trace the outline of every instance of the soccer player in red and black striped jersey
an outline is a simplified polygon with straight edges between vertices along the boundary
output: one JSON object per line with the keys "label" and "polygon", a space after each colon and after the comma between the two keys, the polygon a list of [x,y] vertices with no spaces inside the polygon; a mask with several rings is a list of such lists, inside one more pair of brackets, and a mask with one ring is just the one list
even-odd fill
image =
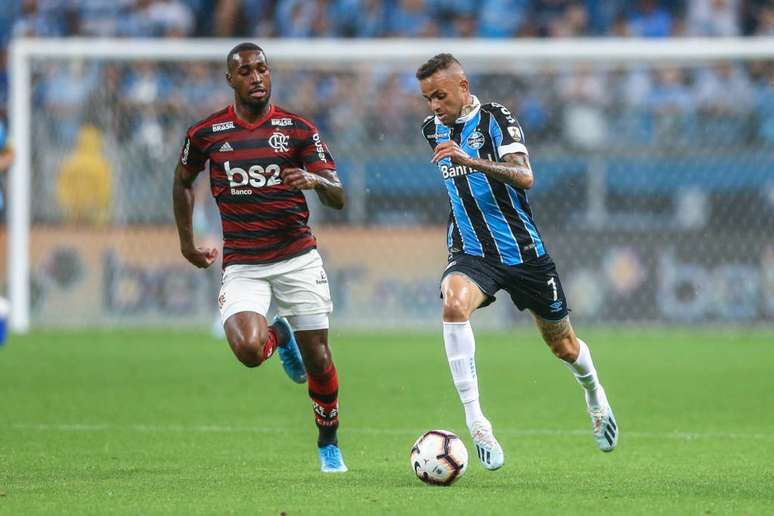
{"label": "soccer player in red and black striped jersey", "polygon": [[[304,118],[271,103],[271,74],[266,54],[254,43],[241,43],[228,52],[226,80],[234,91],[234,103],[193,125],[187,132],[175,173],[173,201],[182,255],[194,265],[203,269],[212,265],[217,255],[217,249],[196,247],[192,230],[193,182],[209,161],[210,188],[220,210],[223,229],[223,282],[218,301],[227,339],[234,354],[246,367],[257,367],[277,351],[287,375],[299,384],[307,381],[318,430],[318,444],[322,472],[343,472],[347,470],[338,447],[338,378],[328,345],[328,317],[332,309],[328,280],[308,222],[309,213],[303,190],[313,190],[325,206],[340,210],[345,205],[345,193],[336,172],[335,162],[314,124]],[[273,296],[278,316],[270,326],[267,322],[266,315]]]}

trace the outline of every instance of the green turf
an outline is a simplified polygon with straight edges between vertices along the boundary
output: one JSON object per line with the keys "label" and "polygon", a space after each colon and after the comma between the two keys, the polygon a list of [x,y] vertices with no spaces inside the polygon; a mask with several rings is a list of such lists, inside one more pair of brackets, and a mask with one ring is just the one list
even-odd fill
{"label": "green turf", "polygon": [[223,343],[195,333],[127,332],[40,333],[14,338],[0,351],[0,513],[19,515],[44,513],[127,514],[445,514],[583,513],[592,514],[774,514],[774,333],[763,331],[621,331],[585,332],[622,429],[619,448],[610,455],[595,450],[579,385],[532,333],[483,334],[478,337],[478,362],[483,405],[507,454],[505,467],[490,473],[474,462],[460,481],[451,488],[427,487],[414,478],[408,462],[410,445],[422,431],[441,427],[465,435],[464,418],[449,376],[439,334],[413,336],[333,334],[334,357],[340,370],[342,425],[340,437],[350,473],[335,476],[319,474],[310,405],[304,389],[286,380],[276,359],[256,371],[239,366]]}

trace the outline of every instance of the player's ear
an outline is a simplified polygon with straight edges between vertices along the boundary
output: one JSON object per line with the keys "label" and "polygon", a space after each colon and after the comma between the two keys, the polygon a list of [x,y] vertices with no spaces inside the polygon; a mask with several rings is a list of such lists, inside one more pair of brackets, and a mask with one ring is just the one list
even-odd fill
{"label": "player's ear", "polygon": [[232,74],[229,72],[228,71],[225,75],[226,80],[233,89],[232,78]]}
{"label": "player's ear", "polygon": [[460,83],[460,87],[463,92],[465,93],[469,93],[470,89],[469,82],[465,79],[461,79]]}

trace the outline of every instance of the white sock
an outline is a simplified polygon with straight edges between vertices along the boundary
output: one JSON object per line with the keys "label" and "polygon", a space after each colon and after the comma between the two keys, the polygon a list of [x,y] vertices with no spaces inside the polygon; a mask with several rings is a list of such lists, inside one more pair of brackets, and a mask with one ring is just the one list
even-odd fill
{"label": "white sock", "polygon": [[597,373],[593,363],[590,351],[584,341],[578,338],[579,348],[579,355],[574,363],[564,362],[575,376],[577,381],[585,390],[586,398],[589,406],[598,407],[605,403],[604,391],[599,382]]}
{"label": "white sock", "polygon": [[488,423],[481,410],[479,400],[479,393],[477,381],[475,361],[475,340],[469,321],[461,322],[443,322],[443,333],[446,352],[453,380],[459,395],[465,411],[466,423],[470,430],[473,423],[477,421],[484,421]]}

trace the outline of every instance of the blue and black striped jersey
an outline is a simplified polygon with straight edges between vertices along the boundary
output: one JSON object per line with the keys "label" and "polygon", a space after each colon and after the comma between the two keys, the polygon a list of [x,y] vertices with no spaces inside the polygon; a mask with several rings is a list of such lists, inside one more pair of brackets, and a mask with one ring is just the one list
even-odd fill
{"label": "blue and black striped jersey", "polygon": [[[466,166],[453,164],[448,157],[438,163],[449,197],[451,209],[448,226],[448,247],[451,254],[462,253],[486,258],[508,265],[516,265],[543,256],[546,252],[543,241],[534,221],[525,191],[494,179],[484,173]],[[457,120],[453,126],[447,127],[436,117],[431,115],[425,119],[422,130],[425,138],[433,149],[440,143],[451,139],[459,144],[462,149],[472,157],[493,161],[503,161],[501,157],[511,153],[527,153],[523,131],[518,122],[504,106],[496,103],[481,104],[474,96],[474,107],[472,111]]]}

